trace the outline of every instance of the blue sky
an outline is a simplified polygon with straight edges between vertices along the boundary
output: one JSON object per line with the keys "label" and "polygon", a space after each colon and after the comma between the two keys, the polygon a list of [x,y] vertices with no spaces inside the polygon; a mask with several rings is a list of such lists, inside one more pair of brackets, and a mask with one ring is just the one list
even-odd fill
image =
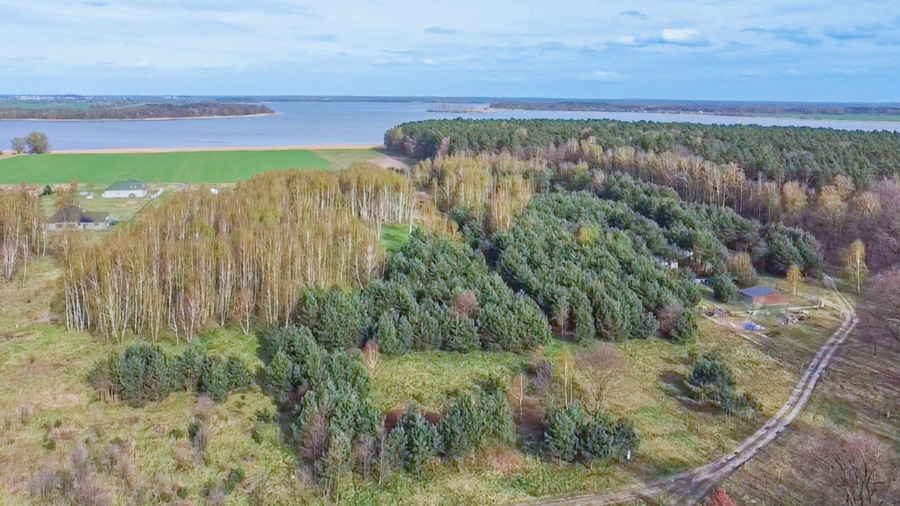
{"label": "blue sky", "polygon": [[704,1],[534,0],[362,0],[358,1],[110,0],[0,0],[0,93],[177,94],[415,95],[833,101],[900,101],[900,0],[708,0]]}

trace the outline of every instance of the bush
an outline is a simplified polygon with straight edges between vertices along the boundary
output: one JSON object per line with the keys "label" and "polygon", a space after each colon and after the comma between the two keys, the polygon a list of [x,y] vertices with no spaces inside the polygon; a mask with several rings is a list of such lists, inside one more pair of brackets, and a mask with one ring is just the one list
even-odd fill
{"label": "bush", "polygon": [[695,337],[697,330],[697,311],[686,309],[680,312],[677,318],[675,325],[670,334],[671,339],[678,343],[685,343],[690,341]]}
{"label": "bush", "polygon": [[161,400],[176,390],[183,389],[195,393],[208,394],[220,402],[232,391],[248,387],[251,383],[250,375],[246,367],[240,360],[229,358],[224,361],[218,358],[205,357],[191,347],[175,359],[168,357],[158,346],[141,345],[129,346],[122,352],[96,364],[88,376],[89,383],[103,395],[109,394],[130,405],[140,406]]}
{"label": "bush", "polygon": [[580,407],[572,406],[565,408],[554,408],[547,411],[546,422],[547,429],[544,435],[544,448],[547,455],[552,459],[574,462],[578,449],[578,426],[583,414]]}
{"label": "bush", "polygon": [[[177,380],[174,376],[169,360],[158,346],[136,345],[128,348],[121,353],[97,364],[89,374],[88,380],[97,390],[109,389],[109,393],[123,402],[137,406],[162,400],[177,388]],[[109,384],[102,384],[108,379]]]}
{"label": "bush", "polygon": [[440,454],[445,457],[453,459],[463,456],[474,450],[483,428],[484,420],[479,418],[471,398],[465,394],[460,394],[455,400],[451,408],[442,416],[437,428]]}
{"label": "bush", "polygon": [[712,289],[716,298],[720,301],[726,303],[732,302],[738,300],[739,293],[733,282],[729,277],[722,274],[717,274],[709,279],[709,285]]}
{"label": "bush", "polygon": [[598,411],[592,415],[586,413],[578,403],[564,408],[555,408],[548,411],[546,420],[547,428],[544,439],[544,450],[548,457],[571,462],[578,460],[589,463],[611,459],[629,459],[636,451],[639,445],[639,439],[630,421],[614,419],[603,411]]}
{"label": "bush", "polygon": [[714,353],[707,353],[694,361],[691,375],[684,381],[690,391],[692,398],[701,403],[708,403],[721,408],[725,413],[729,414],[755,410],[757,406],[756,401],[748,394],[737,394],[734,390],[734,374],[721,357]]}
{"label": "bush", "polygon": [[436,454],[437,438],[437,433],[435,429],[418,410],[415,406],[410,406],[398,422],[398,426],[402,431],[404,438],[403,455],[405,468],[410,471],[419,474],[423,469],[426,463]]}

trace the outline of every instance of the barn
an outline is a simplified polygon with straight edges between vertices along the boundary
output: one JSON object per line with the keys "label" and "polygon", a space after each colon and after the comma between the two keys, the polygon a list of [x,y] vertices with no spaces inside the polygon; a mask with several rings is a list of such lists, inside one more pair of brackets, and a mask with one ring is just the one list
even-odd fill
{"label": "barn", "polygon": [[764,286],[755,286],[745,289],[739,290],[742,302],[748,305],[756,307],[769,306],[786,305],[790,303],[790,295]]}
{"label": "barn", "polygon": [[117,181],[105,189],[101,195],[102,198],[143,198],[147,196],[148,190],[148,185],[133,179],[129,179],[125,181]]}

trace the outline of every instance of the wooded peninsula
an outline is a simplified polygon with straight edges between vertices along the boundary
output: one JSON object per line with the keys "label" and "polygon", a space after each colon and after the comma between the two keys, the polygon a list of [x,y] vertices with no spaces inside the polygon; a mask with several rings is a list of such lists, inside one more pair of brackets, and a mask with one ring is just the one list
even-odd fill
{"label": "wooded peninsula", "polygon": [[109,102],[47,102],[25,103],[0,103],[0,120],[116,120],[172,119],[245,116],[275,113],[272,109],[262,104],[205,102],[173,103],[164,102],[156,103],[138,103],[128,100]]}

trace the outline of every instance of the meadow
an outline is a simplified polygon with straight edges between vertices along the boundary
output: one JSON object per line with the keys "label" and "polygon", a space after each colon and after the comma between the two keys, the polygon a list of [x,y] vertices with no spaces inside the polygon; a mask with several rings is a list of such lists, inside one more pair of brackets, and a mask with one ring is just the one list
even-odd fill
{"label": "meadow", "polygon": [[165,182],[194,183],[211,183],[232,182],[247,179],[253,175],[270,170],[297,169],[336,169],[345,168],[353,163],[380,159],[386,156],[374,149],[344,149],[340,150],[275,150],[207,151],[74,154],[70,153],[18,156],[0,159],[0,184],[12,185],[24,182],[28,184],[63,184],[75,179],[82,183],[104,185],[128,178],[148,183]]}

